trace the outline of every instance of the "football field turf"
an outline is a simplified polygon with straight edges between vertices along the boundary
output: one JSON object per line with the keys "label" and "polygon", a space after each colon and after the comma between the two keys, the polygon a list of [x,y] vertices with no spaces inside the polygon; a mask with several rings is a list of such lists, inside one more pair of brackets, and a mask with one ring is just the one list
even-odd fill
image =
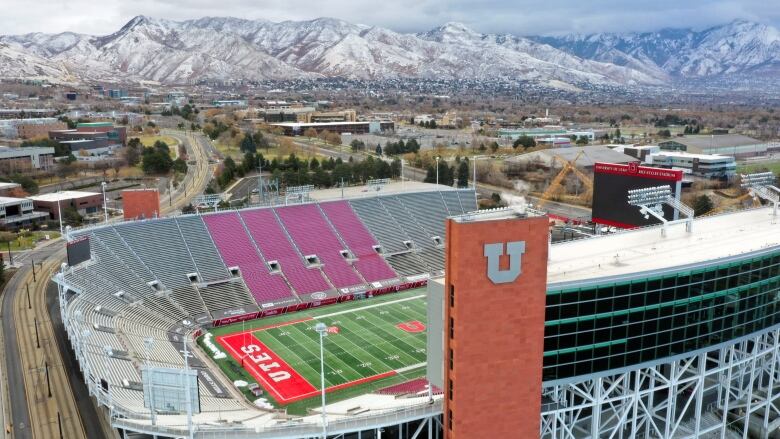
{"label": "football field turf", "polygon": [[313,329],[317,323],[324,323],[329,329],[324,341],[325,361],[325,386],[328,394],[338,393],[345,397],[344,389],[365,390],[386,386],[424,375],[426,358],[426,298],[424,288],[360,301],[349,302],[213,329],[215,340],[226,352],[230,360],[237,364],[262,387],[279,407],[317,397],[320,391],[320,347],[319,334]]}

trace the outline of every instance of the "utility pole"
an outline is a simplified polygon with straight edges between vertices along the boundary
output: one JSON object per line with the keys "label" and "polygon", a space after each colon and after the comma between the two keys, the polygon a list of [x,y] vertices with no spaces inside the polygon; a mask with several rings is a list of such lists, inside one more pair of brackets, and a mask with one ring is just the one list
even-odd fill
{"label": "utility pole", "polygon": [[36,276],[35,265],[34,259],[31,258],[32,271],[34,280],[34,282],[37,282]]}
{"label": "utility pole", "polygon": [[34,323],[36,340],[36,344],[38,349],[40,349],[39,333],[38,330],[37,319],[38,318],[34,317]]}
{"label": "utility pole", "polygon": [[26,283],[26,289],[28,305],[28,309],[31,309],[30,295],[29,290],[29,283]]}

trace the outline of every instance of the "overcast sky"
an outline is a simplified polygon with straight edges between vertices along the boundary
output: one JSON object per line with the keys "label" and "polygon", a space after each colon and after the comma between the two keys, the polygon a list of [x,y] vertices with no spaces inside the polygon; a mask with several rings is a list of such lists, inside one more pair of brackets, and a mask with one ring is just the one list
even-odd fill
{"label": "overcast sky", "polygon": [[309,19],[325,16],[334,17],[357,23],[380,26],[403,32],[415,32],[429,29],[449,21],[459,21],[483,33],[511,33],[519,35],[614,31],[618,32],[655,30],[665,27],[690,27],[701,28],[731,21],[738,18],[759,21],[777,26],[780,21],[780,7],[777,0],[556,0],[549,1],[525,0],[235,0],[1,0],[0,34],[17,34],[31,32],[52,33],[66,31],[100,35],[114,32],[136,15],[179,20],[212,16],[229,16],[276,21]]}

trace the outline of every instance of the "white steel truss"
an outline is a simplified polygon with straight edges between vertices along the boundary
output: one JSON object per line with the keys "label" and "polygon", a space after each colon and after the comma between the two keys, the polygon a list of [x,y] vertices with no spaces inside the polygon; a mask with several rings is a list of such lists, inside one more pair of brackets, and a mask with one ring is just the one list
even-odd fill
{"label": "white steel truss", "polygon": [[673,358],[668,361],[602,376],[594,376],[578,381],[544,387],[540,437],[544,439],[597,438],[601,439],[648,438],[690,439],[699,438],[769,438],[780,437],[780,337],[780,326],[775,328],[708,351]]}

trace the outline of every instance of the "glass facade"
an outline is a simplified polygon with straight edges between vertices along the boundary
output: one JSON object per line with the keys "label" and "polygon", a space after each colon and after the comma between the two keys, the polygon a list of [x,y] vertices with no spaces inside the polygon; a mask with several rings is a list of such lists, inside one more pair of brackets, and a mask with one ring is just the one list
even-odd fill
{"label": "glass facade", "polygon": [[721,343],[780,323],[780,251],[723,264],[619,282],[547,291],[545,333],[544,380],[549,381],[614,369],[681,354]]}

